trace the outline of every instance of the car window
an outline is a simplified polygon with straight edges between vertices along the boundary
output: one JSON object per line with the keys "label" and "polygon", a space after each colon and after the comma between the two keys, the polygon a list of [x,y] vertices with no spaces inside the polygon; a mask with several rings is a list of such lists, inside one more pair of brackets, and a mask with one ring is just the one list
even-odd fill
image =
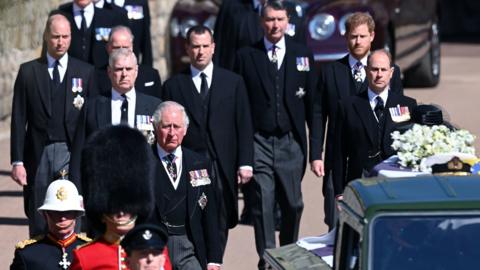
{"label": "car window", "polygon": [[474,216],[422,216],[385,216],[374,219],[371,226],[371,259],[370,264],[372,269],[387,269],[392,270],[399,269],[407,269],[411,270],[420,269],[472,269],[478,267],[478,260],[480,256],[479,240],[480,236],[480,215]]}

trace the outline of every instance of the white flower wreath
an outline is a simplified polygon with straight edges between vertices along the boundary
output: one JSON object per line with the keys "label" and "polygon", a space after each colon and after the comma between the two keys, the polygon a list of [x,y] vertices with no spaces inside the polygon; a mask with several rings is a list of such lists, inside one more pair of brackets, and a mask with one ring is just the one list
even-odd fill
{"label": "white flower wreath", "polygon": [[429,157],[437,154],[448,153],[461,153],[475,155],[475,150],[473,146],[475,138],[469,131],[462,129],[452,131],[447,127],[443,125],[428,126],[424,125],[414,124],[413,127],[402,134],[398,131],[391,132],[391,136],[393,140],[392,148],[397,151],[400,166],[411,168],[414,171],[430,172],[431,168],[425,160]]}

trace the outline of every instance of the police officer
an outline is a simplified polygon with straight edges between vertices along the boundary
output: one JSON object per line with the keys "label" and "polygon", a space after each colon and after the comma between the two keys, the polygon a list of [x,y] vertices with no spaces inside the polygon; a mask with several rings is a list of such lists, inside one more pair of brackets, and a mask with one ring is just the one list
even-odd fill
{"label": "police officer", "polygon": [[48,234],[40,236],[20,242],[16,245],[15,255],[12,263],[9,269],[68,269],[72,260],[72,251],[79,245],[87,243],[90,239],[74,232],[77,217],[83,215],[84,211],[82,199],[73,183],[67,180],[61,179],[52,182],[48,187],[43,205],[38,210],[45,217],[48,227]]}
{"label": "police officer", "polygon": [[127,234],[121,242],[121,245],[125,250],[127,254],[127,265],[130,270],[142,270],[149,269],[162,270],[167,269],[164,267],[167,254],[163,254],[168,238],[168,236],[164,229],[156,225],[146,223],[141,225],[136,226],[130,231]]}

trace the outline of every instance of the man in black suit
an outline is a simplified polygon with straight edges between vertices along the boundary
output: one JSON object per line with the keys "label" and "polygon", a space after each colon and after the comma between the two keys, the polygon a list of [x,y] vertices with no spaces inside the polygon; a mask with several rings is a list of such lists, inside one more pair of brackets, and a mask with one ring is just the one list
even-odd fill
{"label": "man in black suit", "polygon": [[135,38],[133,42],[133,50],[136,55],[140,65],[145,65],[151,67],[153,66],[153,60],[150,27],[150,15],[148,3],[148,0],[125,0],[115,1],[95,0],[95,7],[111,10],[115,10],[119,13],[125,14],[124,16],[126,17],[128,24],[123,24],[129,26]]}
{"label": "man in black suit", "polygon": [[[252,45],[262,38],[264,34],[263,30],[260,24],[260,13],[266,0],[225,0],[220,7],[214,29],[215,41],[217,48],[214,58],[214,63],[226,69],[233,70],[235,55],[238,50],[243,47]],[[295,6],[291,5],[287,7],[290,16],[288,25],[285,33],[293,38],[297,42],[305,44],[305,33],[302,19],[295,10]]]}
{"label": "man in black suit", "polygon": [[391,146],[392,142],[391,133],[400,126],[407,124],[410,120],[410,114],[416,105],[416,101],[393,90],[390,81],[394,71],[390,54],[384,50],[379,50],[371,53],[368,58],[366,70],[368,82],[368,90],[341,100],[338,105],[337,120],[335,134],[337,135],[334,144],[334,158],[333,179],[334,193],[337,199],[341,199],[344,188],[348,182],[367,174],[374,166],[395,153]]}
{"label": "man in black suit", "polygon": [[188,116],[192,119],[183,146],[200,153],[212,160],[216,192],[220,215],[219,225],[221,234],[222,253],[225,249],[228,236],[228,230],[236,226],[238,222],[238,198],[237,194],[238,184],[246,184],[252,176],[253,166],[253,132],[248,97],[243,79],[236,74],[213,64],[212,59],[215,47],[211,30],[203,25],[191,27],[187,33],[186,51],[190,58],[191,67],[166,81],[162,90],[163,100],[173,100],[185,106]]}
{"label": "man in black suit", "polygon": [[[160,98],[161,92],[161,79],[158,70],[150,66],[142,65],[138,65],[138,75],[135,81],[135,90],[144,94]],[[134,37],[128,27],[124,26],[117,26],[111,29],[108,42],[106,46],[107,52],[110,55],[113,50],[121,48],[125,48],[131,50],[133,49],[133,43]],[[109,96],[111,92],[111,82],[107,73],[107,64],[104,67],[96,69],[96,77],[100,92],[103,95]]]}
{"label": "man in black suit", "polygon": [[97,68],[107,65],[108,61],[108,57],[105,46],[112,27],[128,23],[123,16],[119,16],[114,12],[110,10],[96,8],[91,0],[75,0],[72,2],[60,5],[59,10],[63,12],[69,20],[72,27],[72,45],[69,50],[69,54],[82,60],[92,64]]}
{"label": "man in black suit", "polygon": [[31,237],[45,232],[46,226],[43,218],[36,210],[42,203],[48,185],[61,170],[68,169],[71,147],[81,109],[86,98],[95,88],[93,67],[70,56],[67,52],[69,48],[71,39],[70,25],[67,19],[62,15],[56,13],[49,16],[43,36],[46,46],[46,53],[39,58],[21,65],[15,82],[12,109],[11,132],[11,147],[12,177],[16,182],[24,187],[24,202],[25,212],[29,220],[29,229]]}
{"label": "man in black suit", "polygon": [[152,116],[155,109],[161,101],[157,98],[145,95],[136,91],[134,86],[138,71],[137,59],[131,50],[122,48],[113,51],[110,56],[108,71],[108,75],[111,81],[112,87],[109,97],[100,95],[93,99],[88,101],[82,113],[82,119],[79,121],[72,153],[72,157],[70,168],[71,180],[80,185],[80,162],[82,149],[86,139],[96,130],[106,126],[122,124],[137,128],[146,136],[150,143],[153,143],[153,133]]}
{"label": "man in black suit", "polygon": [[154,124],[157,143],[152,146],[155,165],[155,208],[151,222],[165,225],[170,236],[167,245],[173,268],[178,270],[189,269],[198,269],[219,270],[222,262],[222,257],[219,240],[217,207],[209,168],[210,168],[209,160],[181,145],[189,124],[189,119],[183,106],[173,101],[167,101],[160,104],[154,113]]}
{"label": "man in black suit", "polygon": [[[303,45],[296,43],[284,35],[288,24],[287,10],[281,1],[273,1],[266,4],[262,10],[262,23],[266,36],[254,45],[241,49],[237,55],[236,70],[244,79],[247,86],[254,126],[254,180],[249,185],[250,197],[255,201],[252,206],[257,251],[261,259],[265,248],[275,248],[274,206],[276,199],[280,206],[282,218],[280,229],[280,244],[284,245],[297,241],[301,215],[303,210],[303,203],[301,191],[301,181],[303,177],[307,160],[307,139],[305,121],[309,125],[311,150],[310,161],[320,159],[320,153],[314,152],[320,149],[317,132],[321,129],[321,121],[314,93],[316,84],[312,53]],[[266,267],[262,258],[259,263],[260,270]]]}
{"label": "man in black suit", "polygon": [[126,25],[130,24],[128,22],[128,18],[127,11],[111,2],[108,2],[104,0],[92,0],[92,3],[93,1],[95,7],[101,9],[105,9],[114,12],[116,17],[117,17],[122,20],[122,25],[128,26]]}
{"label": "man in black suit", "polygon": [[[335,133],[336,114],[338,101],[366,90],[368,84],[366,79],[366,73],[364,67],[366,66],[367,58],[371,48],[371,44],[375,36],[375,23],[372,17],[367,13],[358,12],[351,15],[346,22],[346,32],[345,36],[349,52],[346,56],[336,61],[323,64],[320,71],[320,75],[318,85],[321,97],[321,101],[323,122],[321,136],[323,142],[326,135],[325,163],[318,167],[323,169],[313,172],[319,177],[324,176],[322,189],[324,198],[325,223],[328,225],[330,230],[334,228],[337,220],[336,213],[335,199],[333,194],[332,173],[334,152],[333,152]],[[392,90],[403,94],[403,89],[398,66],[395,66],[393,76],[391,80]]]}

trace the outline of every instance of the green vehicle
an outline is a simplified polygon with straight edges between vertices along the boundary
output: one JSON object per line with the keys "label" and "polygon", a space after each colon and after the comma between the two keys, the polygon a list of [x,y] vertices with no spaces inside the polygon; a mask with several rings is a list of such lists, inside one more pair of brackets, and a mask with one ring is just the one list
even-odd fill
{"label": "green vehicle", "polygon": [[[337,230],[336,244],[333,250],[334,260],[334,269],[404,270],[429,269],[439,270],[454,269],[480,269],[480,176],[420,176],[409,178],[373,178],[357,180],[350,183],[345,190],[344,199],[340,204],[342,209]],[[266,251],[265,258],[273,269],[333,269],[325,261],[311,252],[292,244],[290,245]]]}

